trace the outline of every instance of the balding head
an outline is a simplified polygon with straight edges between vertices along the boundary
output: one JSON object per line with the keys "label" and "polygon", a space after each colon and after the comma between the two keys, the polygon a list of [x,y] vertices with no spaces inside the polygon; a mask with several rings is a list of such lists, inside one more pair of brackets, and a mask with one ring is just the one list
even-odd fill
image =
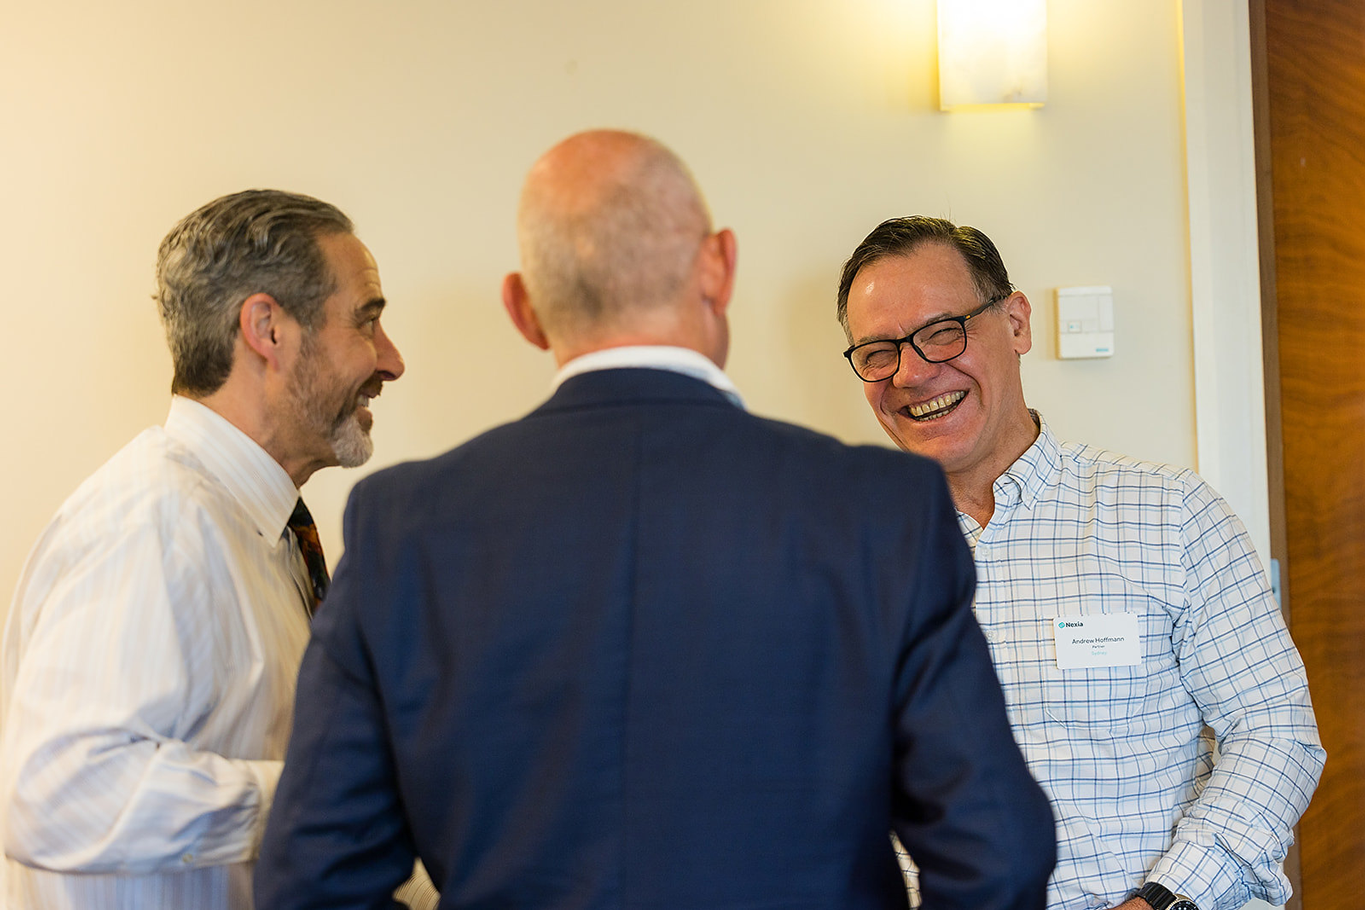
{"label": "balding head", "polygon": [[518,230],[525,294],[549,342],[601,337],[667,323],[676,309],[687,307],[698,294],[697,280],[703,252],[714,238],[703,197],[684,164],[668,149],[651,138],[628,132],[600,130],[577,134],[561,142],[539,159],[528,175],[518,210]]}

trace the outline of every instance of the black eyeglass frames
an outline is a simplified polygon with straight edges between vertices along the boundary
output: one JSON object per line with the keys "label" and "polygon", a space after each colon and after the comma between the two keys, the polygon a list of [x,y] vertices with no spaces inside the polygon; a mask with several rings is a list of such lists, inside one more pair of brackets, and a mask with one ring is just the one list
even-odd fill
{"label": "black eyeglass frames", "polygon": [[966,323],[1008,297],[1008,294],[992,298],[974,310],[964,315],[936,320],[899,339],[879,339],[851,346],[843,353],[856,375],[864,382],[878,382],[891,377],[899,370],[902,348],[908,343],[923,360],[929,363],[946,362],[964,354],[967,343]]}

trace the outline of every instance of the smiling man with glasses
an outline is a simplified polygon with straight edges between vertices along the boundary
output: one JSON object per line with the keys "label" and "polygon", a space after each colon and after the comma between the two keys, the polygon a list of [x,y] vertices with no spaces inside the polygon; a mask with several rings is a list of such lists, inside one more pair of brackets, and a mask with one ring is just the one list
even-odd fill
{"label": "smiling man with glasses", "polygon": [[1232,910],[1255,898],[1282,904],[1290,894],[1281,866],[1295,825],[1316,786],[1323,760],[1303,668],[1249,539],[1229,507],[1194,473],[1056,440],[1039,414],[1025,404],[1019,360],[1031,348],[1030,301],[1013,287],[996,247],[982,231],[941,219],[915,216],[883,222],[861,243],[842,269],[837,312],[851,346],[844,352],[884,430],[904,450],[931,457],[943,468],[979,573],[975,607],[1007,698],[1014,733],[1057,818],[1058,862],[1048,891],[1051,910],[1084,910],[1121,905],[1124,910]]}

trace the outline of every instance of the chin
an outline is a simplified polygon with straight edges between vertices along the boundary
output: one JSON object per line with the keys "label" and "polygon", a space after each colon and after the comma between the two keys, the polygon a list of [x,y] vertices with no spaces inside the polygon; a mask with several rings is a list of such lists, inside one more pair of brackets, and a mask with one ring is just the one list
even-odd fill
{"label": "chin", "polygon": [[917,432],[918,426],[897,427],[897,432],[892,434],[899,447],[905,451],[932,459],[947,472],[951,472],[956,464],[964,459],[964,448],[955,437],[936,436]]}
{"label": "chin", "polygon": [[361,427],[357,417],[353,415],[337,428],[332,438],[332,445],[337,464],[343,467],[359,467],[368,461],[373,453],[373,441],[368,431]]}

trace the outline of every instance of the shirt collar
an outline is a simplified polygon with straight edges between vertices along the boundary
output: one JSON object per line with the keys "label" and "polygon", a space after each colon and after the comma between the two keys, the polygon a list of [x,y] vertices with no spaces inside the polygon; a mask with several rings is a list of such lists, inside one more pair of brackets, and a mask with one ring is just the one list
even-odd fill
{"label": "shirt collar", "polygon": [[299,498],[299,492],[282,466],[258,444],[228,420],[202,403],[180,396],[174,396],[164,428],[167,435],[188,448],[240,504],[262,535],[271,541],[279,539]]}
{"label": "shirt collar", "polygon": [[736,386],[716,364],[700,352],[686,348],[661,345],[627,346],[607,348],[576,357],[563,365],[553,379],[552,390],[556,389],[570,377],[593,371],[626,368],[645,368],[667,370],[700,379],[716,388],[738,407],[743,408],[744,404]]}
{"label": "shirt collar", "polygon": [[1060,468],[1061,449],[1059,443],[1039,413],[1031,408],[1030,412],[1039,428],[1039,434],[1033,443],[995,482],[993,488],[997,503],[1012,501],[1016,499],[1027,507],[1031,507],[1052,483]]}

